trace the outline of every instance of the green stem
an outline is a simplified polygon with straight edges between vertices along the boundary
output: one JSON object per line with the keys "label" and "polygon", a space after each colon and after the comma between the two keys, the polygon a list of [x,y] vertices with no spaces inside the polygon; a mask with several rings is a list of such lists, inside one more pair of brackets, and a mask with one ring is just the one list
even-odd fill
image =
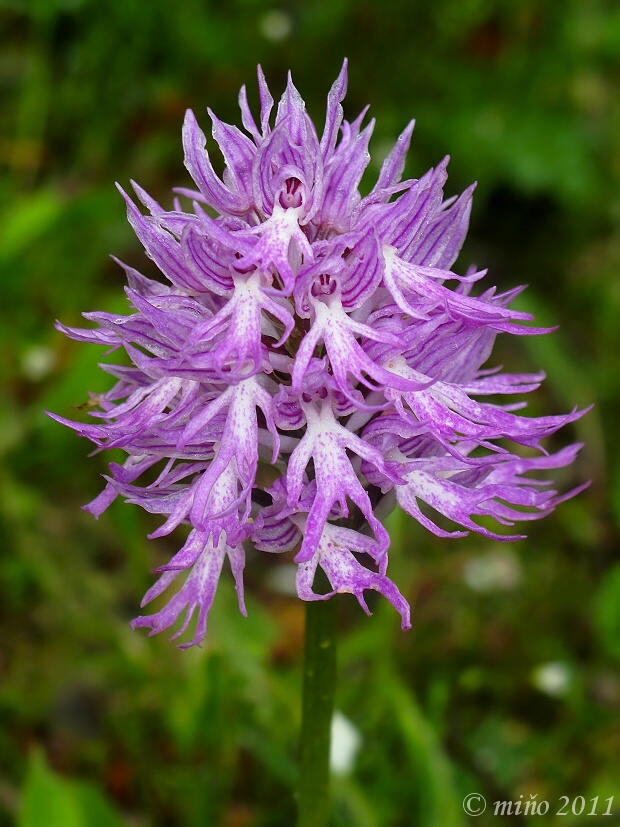
{"label": "green stem", "polygon": [[306,603],[306,616],[303,685],[302,714],[298,787],[298,827],[328,827],[330,812],[329,785],[329,766],[330,738],[336,680],[336,601],[331,599],[327,601],[312,601]]}

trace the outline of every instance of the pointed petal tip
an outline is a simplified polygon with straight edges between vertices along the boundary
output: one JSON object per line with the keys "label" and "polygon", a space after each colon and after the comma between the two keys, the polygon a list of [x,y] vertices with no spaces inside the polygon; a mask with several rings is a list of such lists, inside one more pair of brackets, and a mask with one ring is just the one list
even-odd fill
{"label": "pointed petal tip", "polygon": [[[177,648],[184,651],[195,646],[200,649],[202,649],[202,639],[198,640],[193,640],[189,642],[177,644]],[[169,639],[173,641],[174,636]]]}
{"label": "pointed petal tip", "polygon": [[67,420],[62,417],[61,417],[53,412],[46,410],[44,410],[45,415],[49,417],[53,420],[58,422],[62,424],[66,424]]}
{"label": "pointed petal tip", "polygon": [[127,212],[136,215],[142,215],[139,209],[135,203],[132,198],[120,184],[117,181],[115,184],[118,190],[125,202],[127,207]]}
{"label": "pointed petal tip", "polygon": [[210,107],[207,107],[207,113],[212,123],[212,130],[215,137],[215,131],[218,126],[222,124],[221,120],[220,120]]}
{"label": "pointed petal tip", "polygon": [[346,91],[348,79],[348,58],[344,56],[343,62],[341,67],[337,78],[336,83],[341,82],[343,86],[343,91],[346,95]]}
{"label": "pointed petal tip", "polygon": [[[406,126],[398,136],[392,152],[397,150],[401,152],[407,153],[410,147],[411,139],[416,123],[416,119],[411,119]],[[405,153],[402,162],[404,171],[404,162],[406,155]],[[400,174],[402,177],[402,170]]]}
{"label": "pointed petal tip", "polygon": [[591,478],[570,491],[569,493],[570,497],[576,496],[582,493],[590,487],[593,481]]}

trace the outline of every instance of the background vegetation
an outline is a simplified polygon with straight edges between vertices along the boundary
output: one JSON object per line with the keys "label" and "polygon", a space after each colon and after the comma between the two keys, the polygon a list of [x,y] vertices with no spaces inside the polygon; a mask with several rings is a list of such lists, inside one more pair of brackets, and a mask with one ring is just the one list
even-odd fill
{"label": "background vegetation", "polygon": [[[225,120],[236,121],[236,92],[244,82],[256,104],[255,66],[260,61],[276,95],[289,67],[315,121],[322,124],[324,99],[345,55],[351,59],[347,117],[351,118],[368,102],[378,123],[372,145],[375,175],[383,153],[412,115],[418,119],[407,175],[417,176],[451,152],[450,195],[478,179],[471,236],[459,264],[487,266],[498,285],[531,284],[520,304],[560,330],[550,336],[499,343],[495,360],[514,370],[546,370],[549,377],[531,412],[558,412],[594,401],[597,407],[561,438],[587,441],[578,464],[558,479],[564,488],[591,476],[590,490],[529,530],[529,540],[506,546],[477,538],[439,542],[405,518],[392,517],[394,579],[415,605],[415,630],[403,635],[391,606],[379,601],[370,621],[351,599],[342,597],[339,708],[363,739],[353,770],[335,779],[336,824],[358,827],[456,827],[467,822],[460,800],[473,791],[495,799],[615,796],[612,824],[620,825],[620,562],[620,444],[616,438],[620,396],[620,6],[604,0],[412,0],[283,0],[280,6],[241,0],[0,0],[0,109],[2,336],[0,429],[2,550],[0,569],[0,825],[79,827],[194,825],[287,827],[293,820],[292,780],[298,723],[303,605],[283,593],[279,579],[253,555],[248,564],[249,620],[238,616],[229,580],[221,585],[205,649],[180,653],[163,638],[150,639],[127,628],[155,567],[179,541],[145,542],[150,520],[132,506],[117,505],[97,522],[79,508],[99,492],[104,458],[86,459],[88,444],[43,416],[44,407],[68,416],[93,391],[107,388],[96,348],[68,342],[52,328],[55,317],[76,325],[83,309],[125,310],[122,271],[108,259],[109,252],[140,268],[145,263],[113,183],[134,178],[165,203],[172,185],[187,185],[179,139],[183,113],[191,105],[205,126],[207,104]],[[545,823],[582,824],[590,819],[548,816]],[[488,812],[474,823],[493,824]]]}

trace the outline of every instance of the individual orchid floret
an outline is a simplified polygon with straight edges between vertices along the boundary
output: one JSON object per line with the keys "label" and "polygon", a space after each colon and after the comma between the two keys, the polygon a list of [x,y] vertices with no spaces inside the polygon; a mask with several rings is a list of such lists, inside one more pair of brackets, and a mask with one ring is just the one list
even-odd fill
{"label": "individual orchid floret", "polygon": [[163,571],[158,581],[144,596],[142,606],[147,605],[167,589],[175,580],[181,570],[191,567],[184,585],[162,610],[152,615],[141,616],[132,621],[132,628],[147,627],[152,635],[171,627],[185,611],[185,617],[181,626],[171,639],[175,639],[184,633],[197,609],[198,615],[193,640],[180,644],[180,648],[187,648],[202,641],[206,633],[207,619],[216,591],[225,558],[229,558],[238,596],[239,608],[243,615],[247,615],[243,593],[243,573],[245,558],[242,546],[228,546],[223,535],[216,545],[202,533],[193,531],[183,548]]}
{"label": "individual orchid floret", "polygon": [[[350,529],[327,523],[311,558],[299,565],[297,577],[297,587],[299,596],[306,600],[323,600],[328,599],[338,593],[351,593],[356,596],[365,612],[371,614],[364,598],[364,590],[376,590],[388,599],[401,615],[403,631],[411,627],[409,605],[392,581],[381,570],[374,571],[363,566],[353,553],[369,555],[376,563],[378,551],[370,538]],[[333,590],[325,594],[318,594],[313,591],[313,585],[318,565],[324,571]]]}
{"label": "individual orchid floret", "polygon": [[312,403],[302,405],[307,424],[304,436],[290,456],[287,474],[288,503],[293,506],[298,500],[302,489],[304,474],[311,458],[313,462],[316,485],[316,493],[306,521],[303,541],[295,562],[306,562],[316,550],[331,510],[339,503],[343,517],[349,517],[348,499],[356,505],[375,535],[382,553],[387,551],[389,540],[385,529],[374,515],[368,493],[364,488],[353,468],[347,449],[374,465],[392,483],[400,480],[388,470],[381,453],[337,422],[328,396],[317,407]]}
{"label": "individual orchid floret", "polygon": [[101,449],[120,448],[128,455],[124,463],[111,462],[103,492],[85,508],[97,517],[119,496],[164,520],[149,536],[159,538],[186,524],[190,534],[143,599],[146,605],[181,583],[167,603],[132,622],[154,634],[180,624],[173,639],[195,626],[187,646],[201,643],[224,563],[229,561],[242,613],[245,548],[251,545],[262,555],[289,555],[297,565],[297,593],[302,600],[327,600],[340,593],[351,593],[369,613],[368,591],[383,595],[399,613],[403,630],[411,626],[409,603],[387,574],[389,535],[379,519],[395,502],[438,537],[459,537],[471,530],[498,540],[518,539],[514,523],[541,518],[585,486],[561,495],[535,474],[572,465],[579,445],[548,453],[543,440],[584,413],[529,417],[515,412],[525,406],[505,397],[535,391],[544,374],[509,374],[487,364],[497,335],[538,335],[549,331],[528,325],[532,316],[509,307],[522,288],[502,293],[482,285],[487,272],[469,268],[463,275],[453,269],[467,232],[474,188],[446,200],[447,158],[420,178],[401,180],[414,125],[410,121],[384,161],[376,183],[365,196],[359,189],[370,160],[369,147],[374,121],[365,124],[366,109],[350,123],[344,119],[347,61],[328,94],[324,129],[318,133],[290,76],[277,108],[259,67],[260,116],[254,118],[243,87],[239,96],[242,128],[225,123],[209,111],[213,137],[225,164],[220,178],[209,156],[214,146],[190,111],[181,131],[186,165],[195,185],[180,190],[168,209],[132,182],[136,201],[122,190],[130,225],[162,276],[157,281],[125,265],[129,313],[85,313],[90,329],[57,325],[68,337],[124,351],[125,363],[102,365],[116,383],[86,404],[95,422],[75,422],[53,415]]}

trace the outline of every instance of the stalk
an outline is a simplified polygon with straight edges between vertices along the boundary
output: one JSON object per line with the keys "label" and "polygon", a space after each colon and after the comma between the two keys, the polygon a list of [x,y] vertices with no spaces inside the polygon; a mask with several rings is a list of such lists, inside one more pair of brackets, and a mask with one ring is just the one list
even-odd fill
{"label": "stalk", "polygon": [[336,681],[336,601],[332,599],[325,601],[310,601],[306,603],[306,609],[302,709],[298,787],[298,818],[297,827],[328,827],[330,813],[329,776],[330,739]]}

